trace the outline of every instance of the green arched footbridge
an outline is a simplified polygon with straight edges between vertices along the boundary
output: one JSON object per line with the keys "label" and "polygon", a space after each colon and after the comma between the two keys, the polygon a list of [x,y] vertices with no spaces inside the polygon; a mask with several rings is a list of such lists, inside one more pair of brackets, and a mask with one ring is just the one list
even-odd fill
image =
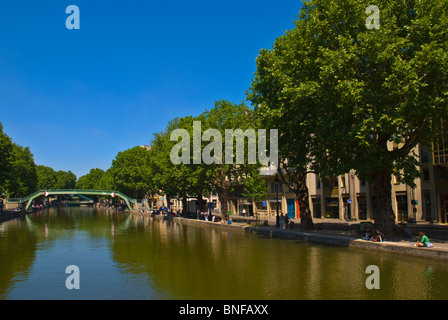
{"label": "green arched footbridge", "polygon": [[137,200],[129,197],[123,193],[118,191],[93,190],[68,189],[53,189],[51,190],[40,190],[26,197],[21,199],[21,203],[25,205],[24,206],[25,211],[29,211],[28,210],[32,203],[35,199],[41,196],[46,196],[44,197],[55,195],[86,195],[84,196],[90,195],[107,196],[118,197],[124,200],[129,210],[132,210],[134,205],[137,206]]}

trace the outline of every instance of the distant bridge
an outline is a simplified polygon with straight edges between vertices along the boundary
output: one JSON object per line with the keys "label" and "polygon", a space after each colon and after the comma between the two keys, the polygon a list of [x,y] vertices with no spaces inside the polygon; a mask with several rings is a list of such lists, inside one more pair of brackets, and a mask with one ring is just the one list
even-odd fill
{"label": "distant bridge", "polygon": [[44,197],[55,195],[92,195],[107,196],[118,197],[124,200],[129,210],[133,210],[133,205],[138,206],[137,200],[129,197],[123,193],[118,191],[93,190],[68,189],[52,189],[50,190],[40,190],[20,200],[20,203],[25,204],[24,210],[27,212],[32,203],[35,199],[41,196],[46,196]]}

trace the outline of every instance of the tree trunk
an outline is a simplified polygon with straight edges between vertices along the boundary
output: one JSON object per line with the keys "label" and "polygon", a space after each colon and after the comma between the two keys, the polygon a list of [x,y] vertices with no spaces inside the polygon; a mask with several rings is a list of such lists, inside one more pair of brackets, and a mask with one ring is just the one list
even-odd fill
{"label": "tree trunk", "polygon": [[187,195],[185,194],[183,194],[181,198],[182,198],[182,215],[186,217],[187,216],[189,212],[188,213],[187,202]]}
{"label": "tree trunk", "polygon": [[228,216],[228,211],[227,194],[227,190],[228,189],[224,188],[218,193],[219,200],[221,205],[221,219],[223,220],[227,220]]}
{"label": "tree trunk", "polygon": [[197,197],[198,205],[198,209],[202,212],[206,211],[205,208],[205,202],[203,198],[203,193],[201,189],[200,191],[198,191]]}
{"label": "tree trunk", "polygon": [[310,208],[309,201],[309,192],[308,188],[306,184],[306,179],[307,175],[305,171],[297,174],[297,183],[296,196],[299,202],[300,214],[302,228],[308,230],[314,230],[314,225]]}
{"label": "tree trunk", "polygon": [[395,216],[394,212],[392,208],[392,199],[391,172],[386,169],[382,170],[378,170],[372,177],[373,185],[373,189],[375,194],[376,200],[376,205],[374,209],[373,216],[375,224],[382,232],[386,234],[390,234],[393,230],[395,226]]}

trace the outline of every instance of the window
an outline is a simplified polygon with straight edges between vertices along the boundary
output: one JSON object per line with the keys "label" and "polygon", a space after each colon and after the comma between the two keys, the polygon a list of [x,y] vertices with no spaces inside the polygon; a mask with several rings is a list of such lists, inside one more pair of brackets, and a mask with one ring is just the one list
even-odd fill
{"label": "window", "polygon": [[321,218],[321,198],[319,197],[315,198],[312,198],[313,214],[313,218]]}
{"label": "window", "polygon": [[428,156],[429,158],[428,151],[428,150],[427,146],[422,146],[421,157],[421,162],[423,163],[427,163],[428,161]]}
{"label": "window", "polygon": [[429,169],[423,169],[423,177],[424,181],[429,181],[430,179],[430,173]]}
{"label": "window", "polygon": [[257,211],[266,211],[267,209],[267,207],[265,206],[263,206],[263,201],[259,201],[255,203]]}
{"label": "window", "polygon": [[448,163],[448,147],[446,144],[446,140],[442,138],[442,139],[433,144],[433,157],[434,165],[443,164],[444,164]]}
{"label": "window", "polygon": [[366,197],[358,197],[358,216],[359,220],[366,220],[367,218],[367,208]]}
{"label": "window", "polygon": [[393,180],[393,182],[395,185],[400,184],[400,180],[399,179],[400,175],[398,170],[396,169],[394,169]]}
{"label": "window", "polygon": [[398,221],[407,221],[408,219],[408,208],[407,195],[397,195],[396,198],[398,215]]}
{"label": "window", "polygon": [[438,166],[437,168],[436,166],[436,174],[437,180],[447,180],[448,176],[447,168],[445,167]]}
{"label": "window", "polygon": [[346,178],[344,174],[342,177],[341,175],[341,188],[345,188],[346,186]]}

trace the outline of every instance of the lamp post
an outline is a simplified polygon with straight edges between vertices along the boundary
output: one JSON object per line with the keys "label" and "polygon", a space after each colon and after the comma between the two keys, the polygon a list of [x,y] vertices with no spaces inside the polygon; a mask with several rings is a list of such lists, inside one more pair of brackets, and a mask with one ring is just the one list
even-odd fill
{"label": "lamp post", "polygon": [[279,198],[278,199],[279,180],[278,175],[276,175],[275,182],[275,187],[277,196],[276,199],[276,227],[280,227],[279,218],[279,208],[278,204]]}

